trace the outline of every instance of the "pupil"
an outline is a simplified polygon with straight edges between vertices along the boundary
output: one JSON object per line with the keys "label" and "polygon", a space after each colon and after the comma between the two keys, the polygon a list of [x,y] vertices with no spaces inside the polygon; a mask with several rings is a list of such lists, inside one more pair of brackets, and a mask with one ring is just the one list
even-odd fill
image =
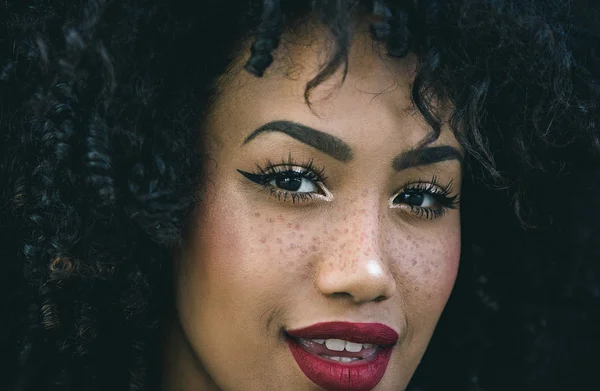
{"label": "pupil", "polygon": [[398,200],[399,202],[415,206],[419,206],[419,205],[423,204],[425,195],[420,193],[407,192],[402,194],[398,196]]}
{"label": "pupil", "polygon": [[302,178],[296,174],[287,173],[276,177],[276,186],[282,189],[290,191],[297,191],[301,186],[302,182]]}

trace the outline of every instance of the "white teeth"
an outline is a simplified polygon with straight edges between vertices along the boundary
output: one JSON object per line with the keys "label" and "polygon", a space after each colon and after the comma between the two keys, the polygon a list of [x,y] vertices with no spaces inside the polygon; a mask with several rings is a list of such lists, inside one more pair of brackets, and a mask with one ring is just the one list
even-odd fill
{"label": "white teeth", "polygon": [[363,346],[362,344],[354,343],[350,342],[346,342],[345,345],[345,350],[349,352],[359,352],[362,350]]}
{"label": "white teeth", "polygon": [[334,361],[342,362],[343,363],[347,363],[360,360],[360,358],[341,357],[333,356],[323,356]]}
{"label": "white teeth", "polygon": [[360,352],[364,348],[370,349],[375,346],[372,344],[365,344],[355,343],[347,341],[336,339],[329,339],[325,340],[326,347],[330,350],[337,351],[341,351],[345,350],[349,352]]}
{"label": "white teeth", "polygon": [[346,345],[346,341],[341,340],[337,339],[327,339],[325,342],[326,347],[330,350],[335,351],[343,351]]}

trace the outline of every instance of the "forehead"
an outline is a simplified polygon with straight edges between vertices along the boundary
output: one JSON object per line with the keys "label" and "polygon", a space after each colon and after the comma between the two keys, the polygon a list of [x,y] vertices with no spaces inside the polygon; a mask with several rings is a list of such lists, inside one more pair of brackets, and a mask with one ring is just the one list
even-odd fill
{"label": "forehead", "polygon": [[[241,143],[248,133],[266,123],[279,119],[291,120],[325,131],[344,140],[349,144],[363,145],[392,140],[401,140],[405,148],[414,147],[428,135],[430,127],[414,107],[411,100],[411,84],[414,78],[417,60],[413,54],[401,59],[388,57],[381,45],[372,40],[368,31],[358,31],[355,35],[348,55],[348,71],[344,81],[342,67],[311,91],[309,107],[305,99],[306,86],[319,72],[331,52],[331,42],[325,31],[315,28],[311,33],[300,36],[284,35],[282,43],[274,55],[274,62],[262,78],[255,77],[242,69],[246,58],[239,58],[221,80],[218,96],[207,120],[219,128],[219,138],[225,137]],[[451,132],[445,129],[436,143],[459,146]]]}

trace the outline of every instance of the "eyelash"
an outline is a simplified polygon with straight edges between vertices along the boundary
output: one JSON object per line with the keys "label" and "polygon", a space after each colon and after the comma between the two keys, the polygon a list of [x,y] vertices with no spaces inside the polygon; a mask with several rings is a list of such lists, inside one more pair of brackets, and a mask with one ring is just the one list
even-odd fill
{"label": "eyelash", "polygon": [[275,164],[270,161],[266,162],[263,167],[258,164],[255,172],[250,173],[239,170],[237,171],[251,181],[261,186],[272,196],[283,202],[287,201],[291,198],[292,203],[299,203],[309,201],[315,198],[318,195],[314,193],[296,192],[292,192],[280,189],[268,183],[275,179],[279,173],[294,172],[301,178],[310,180],[323,190],[323,184],[327,179],[324,174],[325,168],[317,168],[314,164],[313,160],[309,160],[303,163],[296,163],[290,155],[287,160],[283,159],[281,163]]}
{"label": "eyelash", "polygon": [[[291,192],[277,188],[269,183],[276,178],[279,173],[294,172],[301,178],[314,182],[321,190],[326,191],[323,185],[327,178],[324,175],[325,168],[316,168],[312,160],[302,163],[296,163],[291,156],[277,165],[268,160],[262,167],[258,164],[255,172],[237,171],[243,176],[262,187],[268,194],[274,197],[279,201],[285,202],[291,199],[292,203],[300,203],[312,200],[317,196],[324,197],[323,195],[312,192]],[[440,207],[436,208],[416,206],[403,203],[403,208],[408,208],[410,212],[417,217],[427,220],[432,220],[443,216],[451,209],[456,209],[459,204],[459,194],[451,195],[453,187],[452,181],[445,185],[440,185],[438,179],[435,175],[429,180],[420,179],[404,186],[395,193],[390,202],[391,204],[398,196],[411,192],[433,197]]]}
{"label": "eyelash", "polygon": [[421,218],[428,220],[432,220],[444,216],[449,210],[457,208],[460,202],[460,194],[452,195],[453,185],[452,181],[445,185],[440,184],[438,179],[435,175],[429,180],[425,180],[421,179],[417,181],[409,183],[403,187],[402,192],[399,189],[393,197],[391,202],[393,202],[396,198],[402,194],[406,194],[411,191],[426,195],[433,197],[440,206],[439,208],[422,207],[413,205],[402,204],[409,208],[410,212]]}

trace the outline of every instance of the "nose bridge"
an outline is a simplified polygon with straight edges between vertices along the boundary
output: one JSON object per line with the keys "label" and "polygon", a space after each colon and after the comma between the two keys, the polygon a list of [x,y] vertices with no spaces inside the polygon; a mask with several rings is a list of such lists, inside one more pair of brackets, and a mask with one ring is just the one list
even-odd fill
{"label": "nose bridge", "polygon": [[354,249],[355,255],[361,254],[365,257],[381,257],[382,249],[382,233],[383,217],[378,204],[365,202],[362,207],[355,210],[348,210],[347,213],[346,221],[340,222],[340,226],[344,226],[345,239],[349,245],[355,243]]}
{"label": "nose bridge", "polygon": [[350,296],[356,302],[364,302],[387,299],[396,292],[396,284],[388,263],[383,254],[385,254],[383,239],[384,219],[381,208],[378,202],[365,198],[361,204],[341,211],[337,217],[329,223],[333,235],[331,243],[336,243],[325,248],[317,272],[317,286],[323,295],[343,295]]}

